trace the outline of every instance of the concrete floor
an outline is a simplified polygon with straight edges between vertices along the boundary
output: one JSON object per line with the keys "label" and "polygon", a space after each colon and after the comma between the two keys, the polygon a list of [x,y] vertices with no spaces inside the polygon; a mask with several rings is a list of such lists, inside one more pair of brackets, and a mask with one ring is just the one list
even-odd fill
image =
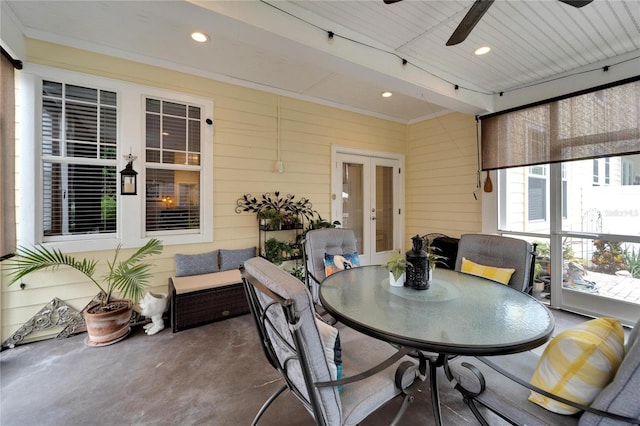
{"label": "concrete floor", "polygon": [[[20,346],[0,352],[0,424],[4,426],[81,425],[249,425],[262,404],[282,384],[277,373],[267,362],[260,347],[251,317],[245,315],[219,322],[176,333],[167,328],[154,336],[146,336],[141,327],[136,327],[127,338],[116,344],[99,348],[89,348],[84,343],[86,333],[60,340],[49,340]],[[260,425],[314,425],[312,419],[293,395],[287,391],[278,398],[261,419]],[[448,425],[473,425],[477,423],[457,392],[452,390],[448,382],[440,380],[443,421]],[[403,418],[403,425],[434,425],[428,387],[426,383]],[[363,426],[389,424],[402,400],[396,399],[364,421]],[[556,313],[557,331],[585,319],[572,314]]]}

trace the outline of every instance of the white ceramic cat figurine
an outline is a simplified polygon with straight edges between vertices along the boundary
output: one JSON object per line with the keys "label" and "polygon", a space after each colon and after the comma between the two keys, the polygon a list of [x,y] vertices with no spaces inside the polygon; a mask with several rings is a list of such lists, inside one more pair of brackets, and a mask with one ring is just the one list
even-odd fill
{"label": "white ceramic cat figurine", "polygon": [[153,335],[164,329],[164,321],[162,317],[167,305],[167,301],[168,297],[167,294],[159,294],[147,292],[140,302],[141,314],[146,317],[151,318],[152,322],[144,326],[145,333],[149,335]]}

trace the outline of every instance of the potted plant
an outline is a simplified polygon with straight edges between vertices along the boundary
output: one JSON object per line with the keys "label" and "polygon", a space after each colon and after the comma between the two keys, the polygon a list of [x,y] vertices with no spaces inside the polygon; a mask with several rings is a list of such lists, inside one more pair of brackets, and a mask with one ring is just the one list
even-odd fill
{"label": "potted plant", "polygon": [[[429,267],[429,273],[430,275],[437,264],[446,265],[445,261],[449,258],[438,254],[436,252],[440,251],[440,248],[431,246],[429,245],[426,250],[427,254],[427,260]],[[428,277],[431,279],[431,276]]]}
{"label": "potted plant", "polygon": [[400,287],[404,286],[405,276],[407,267],[412,267],[413,265],[407,261],[405,255],[401,253],[394,253],[383,266],[389,270],[389,275],[390,285],[396,287]]}
{"label": "potted plant", "polygon": [[274,238],[269,238],[265,243],[265,257],[268,261],[277,265],[280,265],[285,259],[283,252],[288,244],[280,241]]}
{"label": "potted plant", "polygon": [[[13,284],[32,272],[68,266],[82,273],[93,283],[97,286],[101,293],[101,301],[87,307],[83,312],[88,334],[88,346],[100,346],[120,340],[129,333],[129,322],[133,306],[141,297],[149,282],[151,264],[142,261],[148,256],[162,253],[162,242],[156,239],[151,239],[127,259],[118,261],[121,247],[117,247],[112,261],[107,261],[108,270],[100,281],[96,276],[97,260],[77,259],[58,250],[39,245],[31,249],[20,247],[7,267],[9,274],[9,285]],[[116,291],[122,299],[115,297]]]}
{"label": "potted plant", "polygon": [[283,215],[277,210],[271,208],[267,208],[258,212],[257,216],[260,221],[262,229],[267,230],[280,230],[281,226],[284,221]]}

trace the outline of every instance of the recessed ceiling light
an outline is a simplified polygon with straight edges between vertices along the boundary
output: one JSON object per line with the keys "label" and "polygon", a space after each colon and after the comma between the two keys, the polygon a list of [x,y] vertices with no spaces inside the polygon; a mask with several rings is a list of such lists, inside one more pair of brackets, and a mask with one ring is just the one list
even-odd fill
{"label": "recessed ceiling light", "polygon": [[478,48],[474,53],[479,56],[488,53],[491,49],[491,48],[487,46],[483,46],[483,47]]}
{"label": "recessed ceiling light", "polygon": [[203,43],[209,40],[209,38],[206,34],[199,32],[194,32],[191,34],[191,38],[195,41],[198,42]]}
{"label": "recessed ceiling light", "polygon": [[387,98],[392,96],[392,92],[388,91],[382,92],[381,96]]}

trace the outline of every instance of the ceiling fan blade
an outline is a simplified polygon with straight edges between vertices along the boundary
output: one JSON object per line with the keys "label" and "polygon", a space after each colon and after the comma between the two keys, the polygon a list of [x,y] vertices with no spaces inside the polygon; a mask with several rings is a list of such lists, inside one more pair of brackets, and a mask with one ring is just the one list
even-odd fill
{"label": "ceiling fan blade", "polygon": [[593,1],[594,0],[558,0],[564,3],[570,5],[577,8],[580,8],[587,5]]}
{"label": "ceiling fan blade", "polygon": [[392,4],[398,2],[403,0],[383,0],[385,4]]}
{"label": "ceiling fan blade", "polygon": [[495,0],[476,0],[446,43],[446,46],[450,46],[458,44],[464,41]]}

